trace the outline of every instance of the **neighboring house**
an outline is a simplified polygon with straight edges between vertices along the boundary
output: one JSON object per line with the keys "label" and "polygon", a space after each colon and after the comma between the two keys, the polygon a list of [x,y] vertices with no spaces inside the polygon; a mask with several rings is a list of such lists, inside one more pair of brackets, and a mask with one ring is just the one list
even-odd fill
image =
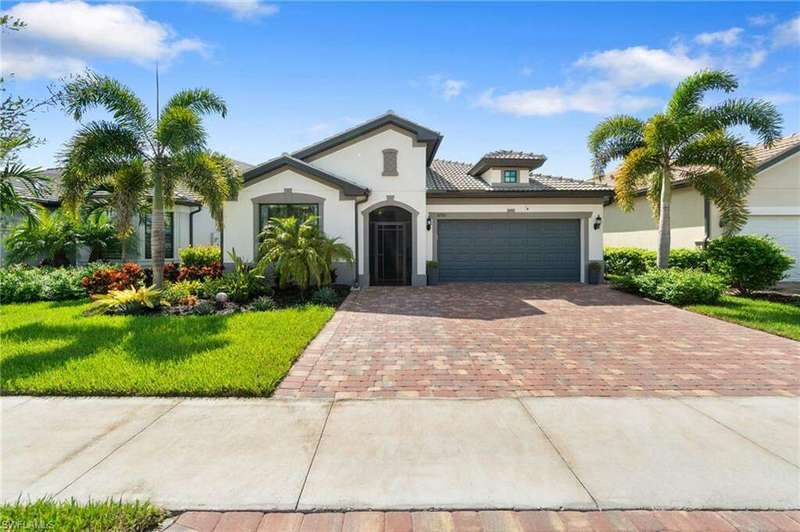
{"label": "neighboring house", "polygon": [[[202,205],[199,197],[190,191],[180,188],[174,194],[174,207],[165,213],[165,254],[168,261],[178,261],[178,250],[191,245],[218,245],[220,241],[216,225],[207,208]],[[142,217],[134,216],[133,224],[136,228],[135,249],[129,250],[128,255],[129,260],[148,266],[151,260],[150,251],[149,216]],[[34,200],[52,211],[60,206],[59,192],[61,171],[58,167],[45,170],[48,181],[45,193],[40,197],[31,197],[29,191],[22,185],[15,185],[20,195]],[[4,241],[7,233],[19,219],[4,217],[0,226],[0,264],[6,264]],[[88,250],[82,250],[78,257],[79,264],[88,260]],[[253,166],[235,160],[242,173]]]}
{"label": "neighboring house", "polygon": [[244,173],[244,184],[236,199],[225,203],[223,241],[226,259],[232,250],[249,262],[255,258],[259,232],[272,216],[318,214],[322,231],[351,246],[357,259],[354,265],[336,264],[338,282],[372,285],[425,285],[427,261],[439,261],[441,281],[585,281],[590,260],[602,260],[603,238],[602,219],[604,203],[611,197],[611,189],[601,184],[531,173],[546,161],[544,155],[507,151],[487,153],[475,165],[434,159],[443,135],[390,112],[291,154],[285,153]]}
{"label": "neighboring house", "polygon": [[[800,281],[800,133],[778,140],[770,149],[760,146],[752,149],[758,168],[756,182],[746,199],[750,218],[740,234],[769,235],[791,255],[795,258],[796,262],[787,280]],[[676,248],[689,248],[703,245],[708,240],[722,235],[718,209],[690,185],[688,178],[678,174],[673,181],[674,190],[671,205],[671,247]],[[646,197],[642,191],[634,201],[634,210],[626,214],[615,204],[608,205],[605,210],[604,236],[606,246],[629,246],[657,249],[657,225]]]}

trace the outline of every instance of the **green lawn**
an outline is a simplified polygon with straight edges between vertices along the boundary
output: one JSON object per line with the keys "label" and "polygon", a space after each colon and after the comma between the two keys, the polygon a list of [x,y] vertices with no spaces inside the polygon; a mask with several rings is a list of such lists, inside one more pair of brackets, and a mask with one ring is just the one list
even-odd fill
{"label": "green lawn", "polygon": [[79,504],[73,501],[57,503],[50,500],[41,500],[29,503],[0,504],[0,524],[3,530],[48,530],[68,532],[133,532],[153,530],[165,517],[164,511],[148,503],[123,503],[110,501]]}
{"label": "green lawn", "polygon": [[685,307],[689,310],[740,324],[752,328],[761,330],[800,341],[800,306],[763,300],[732,296],[723,296],[717,305],[697,305]]}
{"label": "green lawn", "polygon": [[87,306],[86,301],[0,305],[0,389],[3,394],[74,395],[225,396],[269,396],[302,351],[334,313],[334,308],[317,306],[299,307],[266,312],[251,312],[222,316],[108,316],[84,317],[80,314]]}

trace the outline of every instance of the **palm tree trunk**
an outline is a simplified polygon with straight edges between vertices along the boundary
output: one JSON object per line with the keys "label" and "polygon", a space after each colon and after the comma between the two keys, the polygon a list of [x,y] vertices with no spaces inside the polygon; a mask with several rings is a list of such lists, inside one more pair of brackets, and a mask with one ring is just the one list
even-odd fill
{"label": "palm tree trunk", "polygon": [[164,205],[163,190],[160,172],[156,166],[154,173],[154,182],[151,221],[151,252],[153,276],[153,283],[155,287],[161,288],[163,284],[164,252],[164,243],[165,239],[164,228]]}
{"label": "palm tree trunk", "polygon": [[658,240],[657,263],[658,268],[664,269],[668,267],[668,261],[671,243],[671,235],[670,208],[672,192],[671,179],[671,172],[668,166],[662,172],[662,178],[659,208]]}

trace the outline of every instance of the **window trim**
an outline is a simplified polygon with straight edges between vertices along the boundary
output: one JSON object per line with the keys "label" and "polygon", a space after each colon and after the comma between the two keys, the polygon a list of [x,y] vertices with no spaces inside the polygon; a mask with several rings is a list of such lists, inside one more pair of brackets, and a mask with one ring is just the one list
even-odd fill
{"label": "window trim", "polygon": [[[282,202],[272,201],[270,202],[261,202],[257,203],[259,235],[261,231],[262,231],[269,219],[269,214],[270,206],[297,206],[312,207],[314,211],[313,215],[317,216],[319,225],[320,215],[320,204],[315,202]],[[265,221],[262,216],[262,207],[266,207],[267,214],[267,218]]]}
{"label": "window trim", "polygon": [[[502,183],[507,184],[512,184],[519,183],[519,169],[502,169],[501,177]],[[513,172],[514,174],[513,180],[509,180],[509,177],[506,176],[506,172]]]}
{"label": "window trim", "polygon": [[[169,259],[173,260],[176,258],[175,247],[175,213],[172,211],[164,211],[165,225],[165,235],[164,250],[165,254],[164,259]],[[151,220],[152,214],[146,214],[143,219],[144,227],[144,256],[145,260],[152,260],[152,256],[151,237],[148,236],[148,233],[152,234],[151,227]],[[170,219],[169,227],[171,231],[167,232],[167,218]],[[169,247],[171,247],[172,251],[171,255],[166,254]]]}

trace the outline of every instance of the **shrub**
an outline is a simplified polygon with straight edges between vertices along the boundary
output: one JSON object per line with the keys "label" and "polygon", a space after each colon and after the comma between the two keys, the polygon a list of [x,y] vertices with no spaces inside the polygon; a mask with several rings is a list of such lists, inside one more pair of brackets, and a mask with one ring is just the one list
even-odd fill
{"label": "shrub", "polygon": [[216,311],[214,304],[208,301],[199,301],[192,310],[193,313],[199,315],[208,315],[212,314]]}
{"label": "shrub", "polygon": [[725,278],[731,287],[741,294],[746,295],[753,291],[770,288],[783,278],[794,263],[794,259],[786,254],[771,238],[752,235],[738,235],[716,239],[710,242],[706,249],[706,254],[709,270]]}
{"label": "shrub", "polygon": [[221,256],[220,247],[209,245],[207,246],[192,246],[181,249],[179,253],[182,266],[189,268],[197,268],[210,267],[215,264],[219,265],[221,261]]}
{"label": "shrub", "polygon": [[664,269],[655,268],[642,274],[628,277],[619,284],[629,289],[635,288],[640,294],[653,299],[676,305],[703,304],[712,304],[717,302],[726,287],[725,279],[720,276],[698,270]]}
{"label": "shrub", "polygon": [[79,221],[75,218],[59,210],[51,212],[42,209],[40,213],[38,223],[27,220],[22,221],[12,227],[4,243],[10,262],[23,262],[43,258],[42,264],[57,266],[65,266],[70,264],[74,259],[80,244],[78,229]]}
{"label": "shrub", "polygon": [[706,256],[704,250],[698,249],[678,248],[670,251],[668,262],[669,268],[688,269],[698,269],[705,270],[707,266],[706,263]]}
{"label": "shrub", "polygon": [[166,284],[163,293],[164,298],[171,303],[187,304],[180,301],[188,300],[191,297],[197,297],[202,288],[202,283],[199,281],[180,281],[178,282]]}
{"label": "shrub", "polygon": [[113,290],[106,294],[95,296],[93,301],[83,313],[88,316],[102,314],[139,314],[158,309],[163,306],[170,304],[162,299],[161,291],[152,287],[133,287],[120,290]]}
{"label": "shrub", "polygon": [[604,249],[604,260],[606,273],[612,275],[637,275],[642,273],[655,266],[656,258],[656,253],[655,251],[631,247],[609,247]]}
{"label": "shrub", "polygon": [[139,287],[146,283],[145,273],[141,267],[135,263],[127,263],[117,267],[106,267],[97,269],[82,279],[82,285],[90,295],[105,294],[113,290],[120,290]]}
{"label": "shrub", "polygon": [[223,275],[222,265],[218,262],[214,262],[207,266],[193,266],[189,267],[183,266],[178,270],[176,278],[177,281],[190,280],[203,280],[209,278],[217,278]]}
{"label": "shrub", "polygon": [[329,306],[333,306],[337,305],[339,301],[339,297],[333,288],[329,287],[322,287],[314,292],[311,297],[311,301],[316,304]]}
{"label": "shrub", "polygon": [[252,304],[252,308],[257,311],[265,311],[276,310],[277,306],[276,302],[272,298],[268,296],[260,296],[253,300]]}
{"label": "shrub", "polygon": [[0,303],[26,302],[44,300],[52,300],[52,301],[84,298],[87,294],[82,284],[83,277],[92,274],[99,266],[96,262],[83,267],[63,268],[52,268],[48,267],[36,268],[24,266],[13,266],[0,270]]}

